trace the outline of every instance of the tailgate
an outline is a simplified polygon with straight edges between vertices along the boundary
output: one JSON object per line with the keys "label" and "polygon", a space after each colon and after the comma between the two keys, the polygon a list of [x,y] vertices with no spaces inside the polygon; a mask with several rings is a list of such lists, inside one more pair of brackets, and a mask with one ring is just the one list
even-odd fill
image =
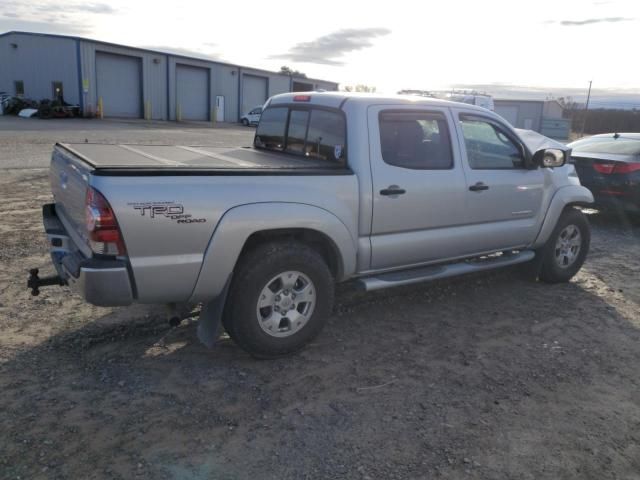
{"label": "tailgate", "polygon": [[74,155],[56,145],[53,152],[50,168],[50,183],[56,206],[56,212],[70,235],[76,237],[78,247],[87,246],[87,241],[85,229],[85,201],[86,191],[89,184],[89,178],[92,168]]}

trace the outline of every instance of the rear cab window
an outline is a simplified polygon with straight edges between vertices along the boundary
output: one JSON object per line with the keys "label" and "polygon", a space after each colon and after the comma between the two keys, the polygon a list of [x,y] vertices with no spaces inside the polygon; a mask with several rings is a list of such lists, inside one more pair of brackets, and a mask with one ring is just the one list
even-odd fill
{"label": "rear cab window", "polygon": [[298,156],[331,162],[342,165],[346,164],[346,121],[343,113],[336,110],[310,106],[306,107],[292,106],[276,106],[267,108],[263,111],[254,141],[254,146],[259,149],[284,152]]}

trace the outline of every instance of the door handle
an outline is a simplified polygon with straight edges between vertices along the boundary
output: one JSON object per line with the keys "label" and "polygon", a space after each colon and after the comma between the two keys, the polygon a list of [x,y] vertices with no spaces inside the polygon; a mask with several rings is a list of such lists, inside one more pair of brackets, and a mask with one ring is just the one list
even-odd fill
{"label": "door handle", "polygon": [[482,182],[477,182],[476,184],[469,186],[469,190],[472,191],[482,191],[490,189],[488,188],[490,187]]}
{"label": "door handle", "polygon": [[395,185],[391,185],[385,189],[380,190],[379,194],[386,196],[394,196],[401,195],[406,193],[406,190],[399,187],[399,186]]}

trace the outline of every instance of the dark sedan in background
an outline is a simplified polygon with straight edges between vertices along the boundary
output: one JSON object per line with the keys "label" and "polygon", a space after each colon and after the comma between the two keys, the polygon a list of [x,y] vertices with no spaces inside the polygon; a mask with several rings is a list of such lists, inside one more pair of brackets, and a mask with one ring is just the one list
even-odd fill
{"label": "dark sedan in background", "polygon": [[590,189],[594,196],[596,205],[601,208],[611,208],[628,212],[640,213],[640,133],[613,133],[597,135],[575,141],[567,145],[572,148],[571,156],[582,185]]}

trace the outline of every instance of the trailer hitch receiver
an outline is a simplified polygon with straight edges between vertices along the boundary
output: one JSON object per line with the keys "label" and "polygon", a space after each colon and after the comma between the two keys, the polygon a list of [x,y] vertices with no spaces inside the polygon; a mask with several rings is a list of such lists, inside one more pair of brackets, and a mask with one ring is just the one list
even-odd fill
{"label": "trailer hitch receiver", "polygon": [[39,270],[37,269],[31,269],[29,272],[29,277],[27,283],[27,288],[31,290],[31,294],[36,297],[40,292],[39,288],[44,286],[57,285],[62,286],[67,285],[67,281],[62,278],[58,275],[54,275],[41,278],[38,276]]}

